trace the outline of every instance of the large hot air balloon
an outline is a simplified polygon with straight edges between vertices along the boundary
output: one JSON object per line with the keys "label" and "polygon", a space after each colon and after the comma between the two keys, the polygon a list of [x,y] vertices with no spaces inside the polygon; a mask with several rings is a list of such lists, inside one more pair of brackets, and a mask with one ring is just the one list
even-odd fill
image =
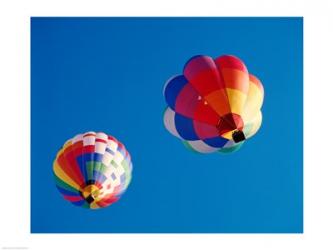
{"label": "large hot air balloon", "polygon": [[239,58],[229,55],[221,56],[215,59],[208,56],[199,55],[191,58],[185,65],[183,71],[183,75],[177,75],[168,80],[164,88],[164,95],[168,106],[165,111],[164,116],[164,124],[168,131],[175,136],[181,139],[186,146],[194,151],[203,153],[216,152],[232,152],[238,150],[246,140],[253,136],[257,132],[261,125],[262,119],[261,107],[263,102],[264,90],[262,85],[259,79],[249,73],[245,65]]}
{"label": "large hot air balloon", "polygon": [[127,188],[131,180],[132,165],[130,156],[123,144],[113,137],[101,132],[97,133],[93,132],[86,133],[77,135],[73,138],[67,141],[60,150],[57,155],[53,165],[53,170],[57,187],[64,198],[75,205],[87,208],[94,209],[108,206],[117,201]]}

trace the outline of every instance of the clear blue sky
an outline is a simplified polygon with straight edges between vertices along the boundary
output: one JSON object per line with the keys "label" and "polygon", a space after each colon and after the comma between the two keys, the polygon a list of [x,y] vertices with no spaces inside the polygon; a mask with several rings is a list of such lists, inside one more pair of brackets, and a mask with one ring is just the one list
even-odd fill
{"label": "clear blue sky", "polygon": [[[155,232],[252,233],[301,233],[303,229],[303,18],[32,18],[31,23],[31,119],[31,231],[35,233],[86,232]],[[197,154],[187,150],[179,140],[167,132],[163,124],[163,112],[166,106],[162,92],[165,81],[173,75],[182,73],[183,64],[191,57],[199,53],[215,57],[225,54],[232,54],[241,58],[247,66],[249,71],[261,79],[265,89],[265,98],[263,108],[263,123],[260,131],[237,152],[232,154]],[[63,199],[57,190],[53,179],[52,164],[56,154],[65,141],[75,135],[87,131],[101,131],[111,134],[124,143],[132,156],[134,169],[132,182],[120,201],[105,209],[89,210],[74,206]]]}

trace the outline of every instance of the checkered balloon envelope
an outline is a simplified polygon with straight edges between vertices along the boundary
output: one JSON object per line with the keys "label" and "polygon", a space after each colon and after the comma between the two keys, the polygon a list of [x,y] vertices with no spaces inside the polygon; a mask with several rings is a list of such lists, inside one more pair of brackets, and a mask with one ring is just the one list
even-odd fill
{"label": "checkered balloon envelope", "polygon": [[54,161],[53,168],[54,175],[57,188],[66,200],[77,206],[92,209],[102,208],[110,205],[117,201],[126,190],[131,180],[132,172],[132,164],[130,155],[123,144],[113,137],[101,132],[89,132],[77,135],[65,143],[58,153]]}

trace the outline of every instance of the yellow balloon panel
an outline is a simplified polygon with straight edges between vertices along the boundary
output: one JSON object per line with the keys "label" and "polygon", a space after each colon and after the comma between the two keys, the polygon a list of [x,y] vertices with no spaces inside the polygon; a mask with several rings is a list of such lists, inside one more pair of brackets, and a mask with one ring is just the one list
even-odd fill
{"label": "yellow balloon panel", "polygon": [[244,92],[234,89],[226,88],[228,89],[226,89],[229,101],[230,108],[231,112],[240,115],[242,115],[244,106],[246,102],[247,96]]}
{"label": "yellow balloon panel", "polygon": [[242,117],[245,123],[248,121],[252,120],[254,116],[256,116],[262,105],[263,101],[263,93],[255,83],[250,82],[249,92],[248,93],[246,103],[245,103],[243,112]]}

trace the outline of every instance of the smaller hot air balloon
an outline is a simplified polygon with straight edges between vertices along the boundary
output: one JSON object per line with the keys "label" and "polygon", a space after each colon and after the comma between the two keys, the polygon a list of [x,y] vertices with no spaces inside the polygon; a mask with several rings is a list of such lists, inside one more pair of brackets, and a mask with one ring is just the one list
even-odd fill
{"label": "smaller hot air balloon", "polygon": [[53,166],[53,170],[55,178],[56,186],[65,199],[78,206],[91,209],[95,209],[108,206],[117,201],[127,188],[131,180],[132,166],[130,155],[122,143],[113,137],[104,133],[87,132],[87,133],[77,135],[66,142],[57,154]]}
{"label": "smaller hot air balloon", "polygon": [[164,114],[164,122],[165,126],[170,133],[182,140],[185,145],[192,150],[200,153],[221,152],[226,153],[236,151],[242,146],[244,142],[255,134],[261,126],[262,118],[261,108],[263,101],[264,93],[264,89],[259,79],[249,73],[245,65],[239,58],[229,55],[221,56],[215,59],[208,56],[199,55],[193,57],[185,64],[182,75],[176,75],[167,81],[164,88],[164,96],[168,105]]}

